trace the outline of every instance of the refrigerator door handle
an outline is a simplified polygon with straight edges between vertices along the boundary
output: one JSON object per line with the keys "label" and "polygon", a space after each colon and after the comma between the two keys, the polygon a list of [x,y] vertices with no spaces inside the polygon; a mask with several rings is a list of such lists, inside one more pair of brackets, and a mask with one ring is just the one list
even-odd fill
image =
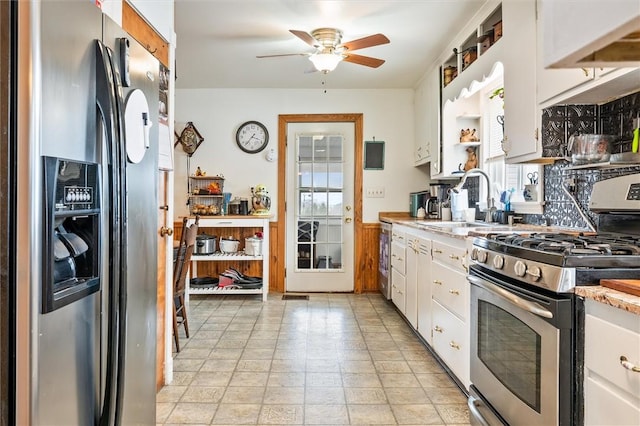
{"label": "refrigerator door handle", "polygon": [[108,426],[120,424],[122,415],[122,397],[124,386],[124,360],[126,336],[126,192],[126,157],[123,162],[124,147],[123,112],[122,89],[118,82],[119,76],[113,57],[113,52],[99,40],[96,40],[96,106],[105,128],[106,138],[104,149],[99,148],[99,152],[106,152],[108,188],[109,250],[109,287],[106,367],[104,397],[100,421],[100,426]]}

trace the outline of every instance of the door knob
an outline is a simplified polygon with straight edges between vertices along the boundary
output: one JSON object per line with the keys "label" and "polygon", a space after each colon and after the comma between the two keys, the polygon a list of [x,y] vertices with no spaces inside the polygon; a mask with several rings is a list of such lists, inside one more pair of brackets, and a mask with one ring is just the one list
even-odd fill
{"label": "door knob", "polygon": [[169,210],[169,206],[167,205],[163,205],[158,208],[161,210],[167,211]]}
{"label": "door knob", "polygon": [[346,219],[345,217],[345,221],[346,223],[350,223],[352,222],[352,218],[348,217]]}
{"label": "door knob", "polygon": [[171,236],[173,235],[173,229],[168,227],[163,226],[160,230],[160,234],[162,237]]}

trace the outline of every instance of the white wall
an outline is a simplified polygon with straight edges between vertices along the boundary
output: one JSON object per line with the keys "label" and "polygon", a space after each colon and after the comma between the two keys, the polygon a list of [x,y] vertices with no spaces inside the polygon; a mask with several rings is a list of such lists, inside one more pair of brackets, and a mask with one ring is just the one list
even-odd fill
{"label": "white wall", "polygon": [[[225,180],[224,190],[238,196],[250,198],[250,187],[261,183],[266,185],[272,197],[272,212],[277,211],[277,162],[267,162],[264,156],[265,151],[253,155],[242,152],[235,144],[235,132],[240,124],[249,120],[257,120],[266,125],[270,135],[268,148],[277,149],[278,114],[360,113],[364,114],[364,140],[385,141],[385,170],[363,170],[363,184],[365,192],[368,187],[385,187],[385,198],[363,198],[363,222],[378,222],[378,211],[408,211],[409,192],[428,189],[428,168],[413,168],[414,130],[413,89],[375,90],[329,90],[325,94],[322,89],[176,89],[175,106],[176,133],[180,133],[188,121],[192,121],[205,140],[191,159],[191,175],[199,165],[209,175],[224,174]],[[177,146],[175,152],[175,218],[188,214],[187,199],[187,155]]]}

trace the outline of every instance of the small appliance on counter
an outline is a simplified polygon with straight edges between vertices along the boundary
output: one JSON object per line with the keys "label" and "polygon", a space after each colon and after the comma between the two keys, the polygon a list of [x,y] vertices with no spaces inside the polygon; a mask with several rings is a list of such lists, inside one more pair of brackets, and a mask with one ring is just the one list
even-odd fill
{"label": "small appliance on counter", "polygon": [[271,199],[265,186],[259,183],[255,188],[251,188],[252,195],[251,199],[252,207],[252,215],[269,215],[270,211]]}
{"label": "small appliance on counter", "polygon": [[429,196],[427,200],[426,207],[427,217],[434,219],[442,219],[442,207],[448,198],[448,190],[451,186],[449,184],[433,183],[430,186]]}
{"label": "small appliance on counter", "polygon": [[426,202],[429,196],[429,191],[420,191],[418,192],[414,192],[410,193],[410,207],[409,211],[411,217],[418,217],[418,210],[423,207],[426,211]]}

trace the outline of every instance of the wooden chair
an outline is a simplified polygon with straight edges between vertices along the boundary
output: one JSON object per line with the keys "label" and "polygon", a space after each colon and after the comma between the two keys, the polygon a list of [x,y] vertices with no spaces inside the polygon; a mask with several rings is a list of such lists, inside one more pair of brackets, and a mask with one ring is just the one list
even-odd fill
{"label": "wooden chair", "polygon": [[189,267],[189,263],[195,246],[199,225],[199,216],[196,216],[195,223],[187,228],[187,218],[183,218],[183,228],[174,263],[173,280],[174,278],[173,329],[174,339],[176,346],[176,352],[180,351],[179,337],[178,333],[179,325],[183,325],[185,330],[186,337],[189,338],[188,319],[185,303],[186,278]]}

